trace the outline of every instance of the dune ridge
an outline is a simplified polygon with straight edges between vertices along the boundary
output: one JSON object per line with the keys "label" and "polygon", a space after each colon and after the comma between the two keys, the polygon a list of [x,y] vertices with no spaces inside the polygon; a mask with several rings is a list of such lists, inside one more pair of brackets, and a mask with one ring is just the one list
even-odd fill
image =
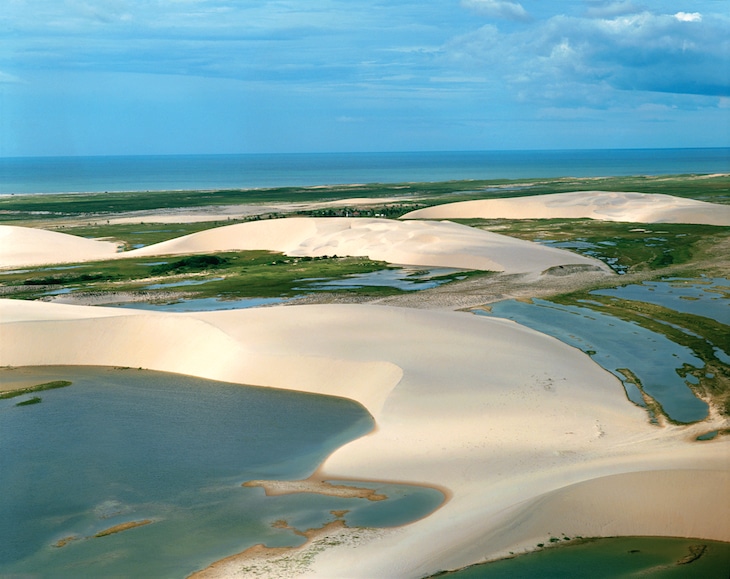
{"label": "dune ridge", "polygon": [[647,223],[679,223],[730,226],[730,206],[662,194],[650,194],[630,192],[580,191],[573,192],[498,199],[485,199],[452,203],[419,209],[406,214],[400,219],[455,219],[480,218],[521,219],[586,218],[609,221]]}
{"label": "dune ridge", "polygon": [[0,255],[0,267],[76,262],[103,259],[247,250],[267,250],[281,252],[291,256],[358,256],[403,265],[446,267],[515,273],[539,274],[548,268],[569,265],[581,265],[610,273],[610,269],[600,261],[556,248],[543,247],[537,244],[452,223],[440,223],[416,221],[406,222],[382,219],[336,218],[289,218],[283,219],[256,221],[213,228],[142,248],[120,253],[112,243],[79,238],[71,235],[27,228],[0,226],[0,234],[11,236]]}
{"label": "dune ridge", "polygon": [[404,222],[384,219],[354,218],[290,218],[251,222],[215,228],[132,251],[128,255],[157,255],[229,250],[266,249],[281,252],[291,256],[358,256],[404,265],[451,267],[517,273],[539,273],[551,267],[576,264],[590,265],[608,272],[607,267],[599,261],[572,253],[452,223]]}
{"label": "dune ridge", "polygon": [[40,229],[7,225],[0,225],[0,268],[33,266],[88,261],[114,258],[118,250],[118,243],[88,239],[72,235]]}
{"label": "dune ridge", "polygon": [[[396,480],[445,487],[453,494],[448,502],[429,517],[356,544],[346,543],[326,549],[310,562],[306,577],[418,577],[532,547],[555,534],[594,536],[644,533],[730,540],[730,517],[712,515],[730,512],[730,497],[722,491],[728,481],[728,443],[723,439],[699,443],[692,441],[698,432],[713,428],[713,424],[659,427],[650,425],[645,412],[627,401],[620,382],[578,350],[513,322],[461,313],[353,305],[300,306],[181,314],[134,312],[92,307],[0,300],[0,365],[76,364],[129,366],[184,373],[213,379],[339,395],[361,402],[375,418],[377,430],[340,448],[324,462],[316,476],[322,479]],[[239,577],[241,565],[234,557],[215,567],[219,577]],[[643,504],[639,517],[631,509]]]}

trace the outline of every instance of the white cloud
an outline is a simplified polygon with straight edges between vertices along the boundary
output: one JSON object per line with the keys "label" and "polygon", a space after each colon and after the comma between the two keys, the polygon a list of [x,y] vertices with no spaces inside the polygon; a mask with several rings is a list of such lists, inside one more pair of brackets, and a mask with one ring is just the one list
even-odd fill
{"label": "white cloud", "polygon": [[501,80],[525,100],[579,101],[610,90],[633,91],[648,91],[672,94],[726,96],[730,87],[726,72],[730,63],[730,20],[705,18],[689,26],[672,14],[657,14],[646,11],[639,14],[628,14],[609,19],[594,19],[582,17],[556,16],[529,28],[508,31],[489,26],[456,38],[444,48],[450,63],[461,70],[484,71]]}
{"label": "white cloud", "polygon": [[530,16],[521,4],[507,1],[497,0],[462,0],[461,5],[466,8],[488,16],[513,20],[519,20],[524,21],[530,19]]}
{"label": "white cloud", "polygon": [[673,16],[678,20],[684,22],[699,22],[702,20],[702,16],[699,12],[690,13],[682,12],[678,12]]}

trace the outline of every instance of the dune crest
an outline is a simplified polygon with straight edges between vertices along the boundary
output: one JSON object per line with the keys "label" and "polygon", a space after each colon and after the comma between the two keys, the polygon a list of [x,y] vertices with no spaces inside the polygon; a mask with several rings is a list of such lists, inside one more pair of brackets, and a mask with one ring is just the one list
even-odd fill
{"label": "dune crest", "polygon": [[365,257],[394,264],[430,267],[444,267],[514,273],[539,274],[548,269],[574,265],[610,273],[610,269],[600,261],[564,250],[545,246],[449,222],[413,221],[406,222],[386,219],[346,218],[312,218],[306,217],[256,221],[213,228],[126,252],[118,252],[115,243],[82,238],[68,234],[15,226],[0,226],[0,267],[17,267],[139,257],[251,250],[268,250],[299,257],[346,256]]}
{"label": "dune crest", "polygon": [[730,226],[730,205],[717,204],[662,194],[649,194],[629,192],[582,191],[500,199],[488,199],[451,203],[417,210],[404,215],[401,219],[420,219],[493,218],[516,219],[582,218],[610,221],[648,223],[677,223],[719,225]]}
{"label": "dune crest", "polygon": [[116,256],[118,249],[118,244],[112,242],[89,239],[67,234],[40,229],[7,225],[0,225],[0,268],[31,266],[109,259]]}

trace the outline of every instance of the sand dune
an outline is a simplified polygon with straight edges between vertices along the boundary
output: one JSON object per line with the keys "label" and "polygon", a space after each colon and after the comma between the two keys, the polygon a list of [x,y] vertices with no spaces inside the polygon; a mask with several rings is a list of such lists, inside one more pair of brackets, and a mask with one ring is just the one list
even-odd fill
{"label": "sand dune", "polygon": [[404,215],[403,219],[503,218],[507,219],[588,218],[599,220],[644,223],[679,223],[721,225],[730,225],[730,205],[722,205],[668,195],[619,192],[584,191],[577,192],[499,199],[489,199],[452,203],[417,210]]}
{"label": "sand dune", "polygon": [[113,258],[117,252],[117,243],[93,240],[71,235],[39,229],[6,225],[0,225],[0,268],[32,266],[87,261]]}
{"label": "sand dune", "polygon": [[[630,534],[679,535],[730,541],[728,481],[728,443],[723,439],[700,443],[692,441],[701,427],[651,426],[644,411],[627,402],[621,383],[582,353],[551,338],[509,321],[460,313],[349,305],[301,306],[187,314],[152,313],[0,300],[0,365],[93,364],[140,367],[184,373],[214,379],[332,394],[359,400],[376,418],[376,431],[337,450],[324,464],[319,474],[328,480],[340,478],[394,480],[437,485],[451,490],[452,498],[430,517],[363,542],[332,546],[315,557],[307,577],[414,578],[547,542],[551,534],[585,535]],[[241,564],[230,560],[216,570],[220,577],[236,577]]]}
{"label": "sand dune", "polygon": [[570,252],[456,224],[418,221],[405,222],[382,219],[334,218],[292,218],[258,221],[219,227],[119,254],[114,243],[87,239],[67,234],[14,226],[0,226],[0,267],[18,267],[45,264],[80,262],[101,259],[248,250],[270,250],[293,256],[359,256],[401,265],[428,266],[538,274],[549,268],[568,265],[579,265],[610,272],[602,262]]}
{"label": "sand dune", "polygon": [[211,229],[129,252],[128,256],[150,256],[230,250],[264,249],[281,252],[291,256],[361,256],[402,265],[436,266],[521,273],[539,273],[551,267],[575,264],[589,266],[608,271],[607,267],[599,261],[569,252],[452,223],[404,222],[382,219],[336,218],[291,218],[250,222]]}

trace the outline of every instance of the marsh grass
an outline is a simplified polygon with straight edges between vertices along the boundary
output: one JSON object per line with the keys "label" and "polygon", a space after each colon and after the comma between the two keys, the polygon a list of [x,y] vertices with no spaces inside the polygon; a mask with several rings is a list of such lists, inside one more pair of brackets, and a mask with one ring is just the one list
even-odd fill
{"label": "marsh grass", "polygon": [[585,219],[553,219],[495,220],[472,219],[457,221],[463,224],[530,241],[551,245],[556,244],[568,244],[565,249],[602,260],[619,273],[660,270],[667,267],[689,264],[718,245],[730,241],[730,227],[689,224],[643,224],[619,222],[608,222]]}
{"label": "marsh grass", "polygon": [[[316,278],[324,280],[343,279],[350,275],[368,273],[392,268],[387,263],[359,257],[289,257],[279,253],[264,251],[242,251],[179,257],[134,258],[75,264],[62,273],[48,275],[48,268],[30,268],[25,271],[0,276],[4,296],[23,299],[37,299],[47,295],[49,290],[69,289],[80,293],[91,293],[98,295],[121,292],[145,292],[153,301],[155,293],[174,294],[194,298],[220,297],[226,299],[261,297],[289,297],[303,293],[301,288],[307,279]],[[326,289],[328,293],[346,291],[370,295],[391,295],[401,293],[400,289],[389,287],[364,287],[353,289]],[[185,282],[186,281],[204,282],[202,284],[149,289],[149,285]],[[442,276],[442,282],[456,279],[455,275]],[[306,289],[304,293],[314,293],[317,289]]]}
{"label": "marsh grass", "polygon": [[40,397],[33,397],[29,399],[21,402],[16,403],[15,406],[21,407],[23,406],[27,406],[37,404],[42,402],[42,398]]}
{"label": "marsh grass", "polygon": [[[10,391],[4,392],[0,392],[0,399],[8,399],[27,394],[66,387],[70,386],[73,382],[62,380],[53,381],[33,386]],[[39,398],[37,402],[41,402]]]}

